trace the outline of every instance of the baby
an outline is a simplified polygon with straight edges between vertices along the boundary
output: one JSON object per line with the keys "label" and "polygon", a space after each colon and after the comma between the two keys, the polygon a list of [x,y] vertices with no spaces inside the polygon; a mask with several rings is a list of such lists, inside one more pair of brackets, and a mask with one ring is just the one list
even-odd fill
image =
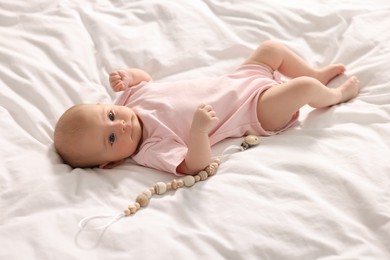
{"label": "baby", "polygon": [[[103,104],[86,104],[73,106],[62,115],[55,128],[54,139],[55,148],[66,163],[74,167],[89,167],[112,168],[122,163],[129,157],[141,165],[176,174],[195,174],[206,167],[211,161],[211,146],[229,137],[239,137],[250,134],[267,136],[277,134],[290,126],[297,120],[300,108],[307,104],[314,108],[321,108],[347,101],[357,96],[359,91],[359,81],[354,75],[336,88],[329,88],[325,86],[331,79],[345,72],[345,66],[341,64],[333,64],[320,69],[313,69],[302,59],[282,44],[275,41],[267,41],[262,43],[236,71],[219,77],[166,83],[155,83],[151,81],[151,76],[140,69],[121,70],[110,73],[109,82],[114,91],[125,91],[115,105]],[[292,79],[286,82],[281,81],[276,71]]]}

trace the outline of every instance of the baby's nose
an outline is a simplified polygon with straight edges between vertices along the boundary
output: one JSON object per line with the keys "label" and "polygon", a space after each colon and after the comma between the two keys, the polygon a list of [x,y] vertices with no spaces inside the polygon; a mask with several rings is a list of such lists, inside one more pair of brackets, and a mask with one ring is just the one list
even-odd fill
{"label": "baby's nose", "polygon": [[126,131],[126,122],[124,120],[120,120],[119,123],[119,128],[121,132],[121,133],[125,133]]}

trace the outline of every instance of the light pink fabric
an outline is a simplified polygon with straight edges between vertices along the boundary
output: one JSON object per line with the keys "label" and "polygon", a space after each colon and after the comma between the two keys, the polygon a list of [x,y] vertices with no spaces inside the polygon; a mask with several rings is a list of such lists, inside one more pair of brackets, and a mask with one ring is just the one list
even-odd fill
{"label": "light pink fabric", "polygon": [[[224,139],[231,137],[241,137],[248,134],[263,135],[271,135],[277,132],[266,132],[258,122],[256,108],[259,95],[265,90],[282,82],[281,79],[265,68],[257,65],[243,65],[233,73],[214,78],[200,79],[163,83],[142,83],[127,90],[118,100],[117,104],[129,106],[136,112],[143,124],[143,140],[138,152],[132,156],[134,160],[141,165],[177,174],[176,168],[186,156],[188,137],[194,111],[201,104],[211,104],[220,120],[211,128],[209,133],[211,145],[215,144]],[[278,132],[282,131],[295,121],[295,116],[289,124]]]}

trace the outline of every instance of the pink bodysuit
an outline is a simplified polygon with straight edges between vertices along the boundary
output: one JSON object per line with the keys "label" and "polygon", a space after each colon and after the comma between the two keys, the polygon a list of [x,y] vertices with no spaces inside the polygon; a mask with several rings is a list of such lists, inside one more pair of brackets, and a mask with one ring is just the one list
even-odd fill
{"label": "pink bodysuit", "polygon": [[283,82],[266,68],[258,65],[243,65],[234,72],[220,77],[179,81],[166,83],[144,82],[125,91],[116,103],[130,107],[135,111],[143,125],[143,131],[142,142],[137,152],[131,157],[139,164],[160,170],[177,174],[176,168],[185,159],[190,128],[195,109],[201,104],[208,104],[212,106],[220,121],[212,125],[209,134],[211,145],[230,137],[241,137],[249,134],[260,135],[272,135],[284,130],[297,120],[297,115],[282,129],[276,132],[265,131],[257,120],[257,102],[260,94],[267,89]]}

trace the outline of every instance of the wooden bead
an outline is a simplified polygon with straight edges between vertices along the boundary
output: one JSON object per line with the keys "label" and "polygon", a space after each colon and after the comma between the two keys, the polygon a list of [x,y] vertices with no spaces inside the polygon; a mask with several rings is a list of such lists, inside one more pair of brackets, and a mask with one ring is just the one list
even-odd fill
{"label": "wooden bead", "polygon": [[203,181],[207,179],[208,175],[209,174],[205,171],[200,171],[198,174],[200,178],[201,181]]}
{"label": "wooden bead", "polygon": [[156,193],[155,188],[156,187],[150,187],[149,190],[150,191],[152,195]]}
{"label": "wooden bead", "polygon": [[140,205],[137,201],[134,205],[136,208],[136,210],[140,209],[141,206]]}
{"label": "wooden bead", "polygon": [[176,190],[178,188],[178,184],[176,179],[173,179],[171,183],[171,186],[173,190]]}
{"label": "wooden bead", "polygon": [[208,166],[207,166],[205,170],[209,176],[211,176],[215,175],[216,171],[216,168],[214,166],[210,165]]}
{"label": "wooden bead", "polygon": [[145,207],[148,203],[149,200],[147,196],[143,193],[139,195],[138,195],[136,199],[136,202],[140,204],[141,207]]}
{"label": "wooden bead", "polygon": [[221,162],[219,158],[217,158],[213,161],[217,164],[219,165],[217,166],[219,166]]}
{"label": "wooden bead", "polygon": [[249,135],[245,137],[244,142],[248,144],[249,146],[253,146],[259,144],[260,142],[260,138],[257,136],[253,135]]}
{"label": "wooden bead", "polygon": [[129,216],[131,213],[130,208],[129,210],[128,208],[124,210],[124,212],[125,216]]}
{"label": "wooden bead", "polygon": [[152,197],[152,193],[149,189],[147,190],[146,190],[142,193],[144,194],[150,199]]}
{"label": "wooden bead", "polygon": [[214,162],[210,164],[210,167],[214,167],[216,170],[219,166],[220,165],[216,162]]}
{"label": "wooden bead", "polygon": [[131,214],[133,214],[137,211],[137,207],[134,205],[129,205],[128,209],[129,209]]}
{"label": "wooden bead", "polygon": [[178,180],[177,183],[178,184],[178,188],[182,188],[184,185],[184,184],[183,180]]}
{"label": "wooden bead", "polygon": [[195,181],[194,177],[190,175],[188,175],[184,177],[183,180],[184,184],[186,187],[190,187],[194,185]]}
{"label": "wooden bead", "polygon": [[195,182],[199,182],[200,180],[200,176],[198,175],[196,175],[194,176]]}
{"label": "wooden bead", "polygon": [[167,187],[165,183],[163,182],[159,182],[157,183],[156,183],[154,188],[156,192],[156,193],[160,195],[165,193],[167,191]]}

